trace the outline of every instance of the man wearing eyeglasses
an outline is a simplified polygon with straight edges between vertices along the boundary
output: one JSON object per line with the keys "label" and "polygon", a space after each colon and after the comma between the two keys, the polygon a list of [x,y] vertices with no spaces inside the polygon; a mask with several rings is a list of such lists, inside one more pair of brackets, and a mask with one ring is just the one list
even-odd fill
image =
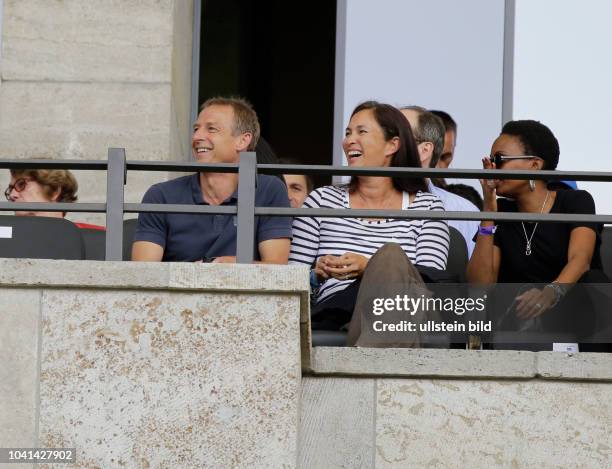
{"label": "man wearing eyeglasses", "polygon": [[[444,148],[445,127],[441,119],[422,107],[416,106],[407,106],[400,109],[410,124],[421,160],[422,167],[436,167]],[[428,179],[429,191],[439,197],[442,201],[446,211],[478,212],[478,208],[466,199],[436,186]],[[472,237],[478,232],[479,221],[449,220],[448,225],[453,227],[461,233],[465,240],[468,251],[468,259],[471,255],[475,244]]]}
{"label": "man wearing eyeglasses", "polygon": [[[132,251],[132,261],[194,261],[236,263],[236,248],[237,234],[236,217],[231,215],[158,213],[140,213]],[[254,110],[245,100],[234,98],[212,98],[203,105],[194,127],[192,139],[192,152],[195,160],[202,163],[238,163],[240,152],[254,151],[259,135],[259,124]],[[237,202],[238,174],[201,172],[155,185],[148,190],[143,199],[143,203],[162,204],[181,204],[235,206]],[[287,217],[256,217],[255,238],[257,260],[264,263],[286,264],[288,260],[291,235],[291,219]],[[272,176],[258,175],[255,197],[255,206],[289,207],[287,191],[281,180]]]}

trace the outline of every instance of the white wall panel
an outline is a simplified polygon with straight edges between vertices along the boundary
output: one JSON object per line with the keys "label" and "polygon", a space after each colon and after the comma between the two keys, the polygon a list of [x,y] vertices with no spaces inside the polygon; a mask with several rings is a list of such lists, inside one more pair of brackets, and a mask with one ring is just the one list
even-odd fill
{"label": "white wall panel", "polygon": [[[608,0],[587,0],[580,2],[565,0],[517,0],[515,26],[514,95],[514,119],[531,118],[539,120],[549,126],[560,142],[561,152],[559,169],[574,170],[612,171],[612,157],[609,142],[611,133],[612,94],[610,90],[612,82],[612,30],[609,23],[612,16],[612,3]],[[612,214],[612,198],[610,194],[610,183],[579,182],[579,187],[589,190],[595,198],[598,213]]]}
{"label": "white wall panel", "polygon": [[414,104],[448,111],[459,124],[457,148],[453,168],[470,168],[481,167],[481,157],[488,153],[493,140],[499,133],[501,124],[504,23],[504,0],[464,0],[459,2],[448,0],[346,0],[345,13],[345,29],[344,54],[338,50],[339,60],[344,60],[343,73],[337,80],[344,80],[341,108],[342,118],[336,118],[334,159],[337,163],[344,162],[339,142],[352,110],[360,102],[367,99],[375,99],[398,105]]}

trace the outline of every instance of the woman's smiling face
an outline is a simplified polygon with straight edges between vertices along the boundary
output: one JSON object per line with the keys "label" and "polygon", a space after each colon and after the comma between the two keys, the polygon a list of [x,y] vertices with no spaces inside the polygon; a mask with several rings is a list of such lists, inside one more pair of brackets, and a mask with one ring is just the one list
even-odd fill
{"label": "woman's smiling face", "polygon": [[344,152],[349,166],[368,167],[374,167],[389,166],[391,162],[392,157],[398,149],[399,139],[394,138],[386,142],[383,130],[376,120],[373,111],[369,109],[365,109],[354,114],[351,118],[349,124],[346,129],[343,144]]}

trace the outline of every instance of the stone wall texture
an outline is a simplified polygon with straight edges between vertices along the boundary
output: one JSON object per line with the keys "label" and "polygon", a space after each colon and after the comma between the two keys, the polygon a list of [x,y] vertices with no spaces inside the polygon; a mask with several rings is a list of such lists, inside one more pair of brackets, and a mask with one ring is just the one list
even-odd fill
{"label": "stone wall texture", "polygon": [[570,467],[593,468],[612,467],[612,445],[609,438],[612,425],[612,383],[544,381],[538,380],[520,381],[453,379],[307,377],[303,379],[300,460],[303,468],[441,468],[462,467],[485,468],[566,468]]}
{"label": "stone wall texture", "polygon": [[498,351],[339,348],[317,347],[311,350],[303,327],[308,326],[308,269],[298,266],[148,263],[0,259],[0,447],[51,446],[76,447],[79,468],[237,468],[420,468],[424,467],[525,468],[612,468],[612,358],[611,354]]}
{"label": "stone wall texture", "polygon": [[[2,265],[15,273],[0,276],[0,447],[77,447],[77,463],[74,468],[114,468],[295,467],[297,460],[301,371],[300,336],[300,306],[307,293],[307,275],[304,269],[282,266],[173,265],[165,264],[19,260],[5,259]],[[225,292],[217,282],[225,282]],[[65,270],[73,275],[58,275]]]}
{"label": "stone wall texture", "polygon": [[[108,147],[124,147],[130,160],[187,160],[189,153],[193,0],[137,0],[88,2],[80,0],[49,1],[43,0],[4,0],[0,73],[0,158],[106,159]],[[85,202],[105,201],[106,181],[104,172],[81,171],[76,173],[80,184],[79,200]],[[139,202],[144,192],[152,183],[167,179],[168,173],[129,172],[126,189],[126,202]],[[103,215],[77,214],[68,216],[74,220],[104,222]],[[5,186],[8,178],[4,170],[0,176],[0,185]]]}

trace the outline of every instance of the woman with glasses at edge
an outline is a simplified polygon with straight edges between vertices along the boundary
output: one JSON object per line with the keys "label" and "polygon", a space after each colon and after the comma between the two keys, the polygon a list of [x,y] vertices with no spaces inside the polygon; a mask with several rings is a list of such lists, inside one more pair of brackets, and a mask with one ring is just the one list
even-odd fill
{"label": "woman with glasses at edge", "polygon": [[[560,223],[502,222],[482,221],[476,239],[476,245],[467,269],[467,277],[470,282],[478,284],[524,284],[510,305],[505,305],[500,309],[512,315],[511,321],[518,330],[529,322],[541,321],[543,331],[553,330],[580,335],[592,334],[595,320],[593,308],[584,307],[589,301],[582,292],[571,292],[571,286],[579,282],[608,282],[607,277],[603,274],[600,253],[600,242],[601,225],[577,222]],[[548,189],[546,181],[538,180],[481,180],[484,202],[484,211],[501,212],[580,214],[595,214],[595,206],[592,196],[584,190],[571,190],[555,191]],[[539,122],[531,120],[519,120],[505,123],[500,135],[493,143],[490,157],[483,158],[483,169],[526,170],[554,170],[557,166],[560,152],[558,142],[549,128]],[[577,309],[569,312],[568,304],[576,305]],[[550,343],[539,346],[550,350]],[[562,301],[565,307],[557,307]]]}
{"label": "woman with glasses at edge", "polygon": [[[49,202],[68,203],[76,202],[78,186],[76,179],[70,171],[66,170],[43,169],[39,170],[27,169],[10,169],[11,179],[4,195],[8,201],[25,203],[32,202],[51,203]],[[21,211],[16,211],[15,216],[38,216],[64,218],[67,212]],[[80,228],[84,228],[104,230],[103,226],[80,223],[74,223]]]}
{"label": "woman with glasses at edge", "polygon": [[[289,262],[313,266],[312,277],[319,286],[312,312],[312,329],[327,330],[338,330],[348,327],[348,345],[379,345],[384,339],[410,346],[420,346],[420,337],[405,335],[396,339],[382,334],[371,336],[372,331],[361,322],[362,315],[367,315],[368,322],[373,315],[372,298],[393,298],[396,293],[422,292],[423,279],[415,267],[416,264],[439,270],[445,270],[449,246],[449,229],[444,220],[376,219],[311,217],[295,217],[293,225],[293,237]],[[343,150],[350,167],[420,167],[420,159],[408,121],[400,111],[391,105],[368,101],[357,106],[352,113],[343,142]],[[359,176],[352,178],[348,185],[322,187],[312,191],[302,206],[309,208],[413,210],[444,211],[443,205],[438,197],[428,192],[424,178],[403,176],[387,177]]]}

